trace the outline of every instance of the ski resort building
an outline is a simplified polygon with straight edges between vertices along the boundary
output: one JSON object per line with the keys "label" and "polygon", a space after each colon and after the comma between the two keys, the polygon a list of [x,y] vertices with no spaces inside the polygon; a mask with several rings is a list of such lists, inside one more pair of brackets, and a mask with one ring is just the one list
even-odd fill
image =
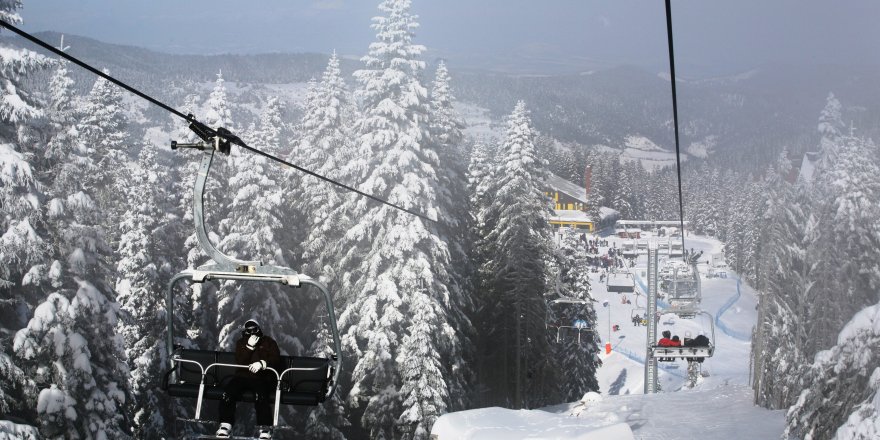
{"label": "ski resort building", "polygon": [[619,216],[618,211],[605,207],[600,207],[600,217],[597,222],[586,212],[589,206],[585,187],[575,184],[550,172],[545,182],[545,194],[552,199],[554,206],[554,214],[549,217],[550,224],[561,227],[569,227],[577,229],[585,229],[591,232],[614,223]]}

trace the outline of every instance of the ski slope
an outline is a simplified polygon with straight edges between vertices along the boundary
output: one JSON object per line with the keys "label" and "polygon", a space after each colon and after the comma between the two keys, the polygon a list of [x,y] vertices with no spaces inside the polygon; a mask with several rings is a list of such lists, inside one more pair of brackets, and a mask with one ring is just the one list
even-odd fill
{"label": "ski slope", "polygon": [[[702,292],[702,309],[710,315],[688,320],[670,314],[662,315],[658,327],[658,334],[667,329],[679,336],[696,335],[703,331],[710,335],[711,323],[715,324],[715,355],[703,363],[704,375],[693,389],[685,389],[686,362],[660,363],[659,378],[663,392],[644,396],[644,360],[646,352],[646,327],[633,325],[631,317],[635,312],[643,316],[646,298],[643,292],[647,258],[640,254],[633,269],[636,277],[636,292],[632,294],[608,293],[597,272],[592,275],[592,294],[597,301],[598,329],[603,342],[602,355],[603,364],[597,373],[601,394],[586,395],[584,401],[531,410],[512,410],[501,408],[484,408],[443,415],[435,424],[432,432],[437,440],[462,439],[550,439],[603,440],[728,439],[776,439],[782,434],[784,423],[784,411],[769,411],[752,405],[752,391],[749,385],[750,335],[757,318],[755,291],[730,272],[729,278],[706,278],[707,264],[700,265]],[[704,251],[701,261],[707,261],[709,255],[721,252],[722,244],[716,240],[703,237],[686,237],[685,246],[697,252]],[[620,248],[623,240],[607,236],[610,246]],[[604,341],[611,341],[613,349],[611,355],[604,355]],[[615,323],[621,327],[616,333],[610,329]],[[631,304],[624,304],[623,295],[627,296]]]}

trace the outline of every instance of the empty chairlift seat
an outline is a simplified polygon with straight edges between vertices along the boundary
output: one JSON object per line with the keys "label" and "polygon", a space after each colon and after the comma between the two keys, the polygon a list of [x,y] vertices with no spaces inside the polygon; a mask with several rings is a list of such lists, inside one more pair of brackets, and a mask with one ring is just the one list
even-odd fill
{"label": "empty chairlift seat", "polygon": [[[205,387],[203,395],[203,400],[221,400],[223,393],[223,385],[236,374],[239,368],[224,366],[210,366],[214,364],[235,364],[234,353],[228,352],[182,349],[175,352],[175,366],[164,375],[163,387],[172,397],[197,398],[199,393],[199,386],[202,380],[203,370]],[[310,357],[282,356],[282,367],[277,374],[282,374],[281,387],[281,404],[314,406],[324,401],[333,377],[333,369],[330,359]],[[255,398],[254,393],[246,392],[242,397],[242,401],[253,402]],[[274,404],[274,393],[271,397]]]}

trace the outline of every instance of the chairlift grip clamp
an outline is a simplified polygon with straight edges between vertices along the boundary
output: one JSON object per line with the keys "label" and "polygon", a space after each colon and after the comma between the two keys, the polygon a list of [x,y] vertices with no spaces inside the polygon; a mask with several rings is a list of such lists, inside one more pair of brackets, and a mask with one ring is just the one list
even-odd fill
{"label": "chairlift grip clamp", "polygon": [[188,127],[202,140],[202,142],[192,143],[180,143],[176,141],[171,141],[171,149],[176,150],[180,148],[190,148],[202,151],[209,150],[213,150],[229,156],[231,149],[231,144],[239,138],[226,129],[222,127],[215,130],[197,120],[192,114],[188,114],[186,119],[189,123]]}

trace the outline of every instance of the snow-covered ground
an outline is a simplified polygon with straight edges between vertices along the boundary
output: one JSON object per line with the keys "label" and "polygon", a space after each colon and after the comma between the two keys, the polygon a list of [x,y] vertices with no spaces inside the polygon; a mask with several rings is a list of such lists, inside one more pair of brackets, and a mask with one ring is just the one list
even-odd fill
{"label": "snow-covered ground", "polygon": [[[668,314],[661,317],[657,333],[667,329],[682,337],[705,331],[711,334],[711,324],[715,323],[715,355],[703,363],[704,376],[694,389],[685,389],[686,362],[662,363],[659,375],[663,392],[644,396],[644,361],[646,350],[646,327],[632,325],[633,314],[643,315],[646,301],[643,291],[647,257],[639,256],[634,271],[636,278],[636,293],[626,295],[631,304],[623,304],[622,294],[607,292],[597,273],[593,275],[592,293],[597,302],[598,328],[603,342],[610,340],[613,347],[611,355],[603,355],[603,364],[597,374],[601,395],[593,396],[588,403],[577,402],[534,410],[512,410],[500,408],[486,408],[447,414],[439,419],[432,430],[439,440],[458,439],[604,439],[608,440],[649,439],[777,439],[783,431],[784,411],[769,411],[752,405],[752,392],[749,386],[750,332],[756,321],[756,294],[748,285],[739,282],[732,272],[728,278],[706,278],[707,264],[701,265],[703,308],[711,317],[684,319]],[[704,252],[701,261],[709,261],[709,255],[720,253],[722,245],[717,240],[701,237],[686,237],[685,247]],[[610,246],[621,247],[622,240],[608,236]],[[610,331],[610,325],[620,325],[620,332]]]}

